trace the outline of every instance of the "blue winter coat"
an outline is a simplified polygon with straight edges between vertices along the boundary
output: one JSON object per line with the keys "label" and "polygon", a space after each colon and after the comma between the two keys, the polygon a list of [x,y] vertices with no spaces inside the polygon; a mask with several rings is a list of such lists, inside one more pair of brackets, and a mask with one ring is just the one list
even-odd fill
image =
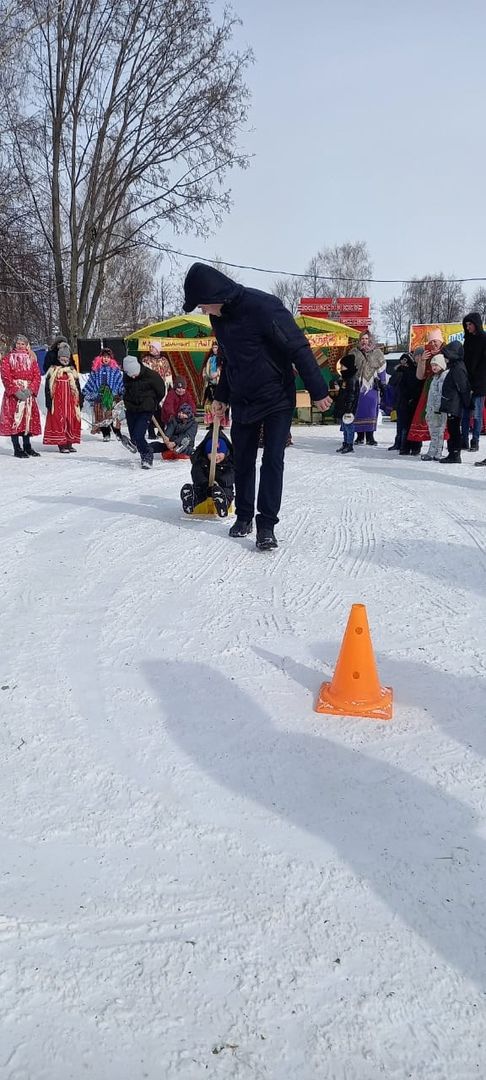
{"label": "blue winter coat", "polygon": [[108,386],[111,390],[114,397],[122,397],[124,390],[123,374],[121,369],[106,365],[102,365],[96,370],[91,372],[84,388],[84,396],[86,400],[95,401],[99,399],[102,386]]}
{"label": "blue winter coat", "polygon": [[220,380],[215,390],[215,400],[230,403],[234,421],[246,424],[257,422],[273,412],[295,409],[296,391],[293,365],[297,369],[312,400],[320,400],[328,395],[327,384],[316,362],[306,337],[296,324],[294,318],[277,297],[259,290],[243,287],[212,267],[196,262],[189,270],[185,280],[185,312],[191,311],[200,304],[223,303],[222,316],[211,316],[211,323],[223,356]]}

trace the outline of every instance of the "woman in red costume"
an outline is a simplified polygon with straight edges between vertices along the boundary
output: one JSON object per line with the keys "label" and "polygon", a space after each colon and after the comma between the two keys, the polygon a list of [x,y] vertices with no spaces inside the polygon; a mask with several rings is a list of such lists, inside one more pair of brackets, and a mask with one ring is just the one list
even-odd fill
{"label": "woman in red costume", "polygon": [[427,335],[426,343],[424,351],[417,363],[416,379],[425,382],[414,414],[408,437],[409,442],[415,444],[413,453],[420,454],[422,441],[430,441],[430,435],[425,416],[428,394],[433,374],[430,364],[431,359],[440,353],[444,344],[442,329],[435,327]]}
{"label": "woman in red costume", "polygon": [[[40,388],[41,376],[37,359],[25,337],[19,335],[15,340],[12,350],[4,356],[1,362],[0,373],[5,390],[0,413],[0,435],[11,437],[15,458],[37,457],[40,455],[31,447],[30,438],[41,433],[40,416],[36,398]],[[21,437],[23,442],[23,447],[19,446]]]}

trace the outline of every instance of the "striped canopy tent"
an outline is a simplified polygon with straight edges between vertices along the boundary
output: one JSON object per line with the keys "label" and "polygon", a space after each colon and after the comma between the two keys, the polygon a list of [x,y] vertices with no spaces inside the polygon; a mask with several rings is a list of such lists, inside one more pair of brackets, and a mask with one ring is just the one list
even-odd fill
{"label": "striped canopy tent", "polygon": [[[208,316],[192,314],[187,316],[176,316],[142,328],[131,334],[126,340],[127,349],[130,354],[138,355],[148,350],[151,342],[156,341],[169,358],[174,375],[184,375],[197,401],[201,401],[203,392],[202,371],[214,337]],[[296,321],[308,338],[317,360],[326,374],[335,369],[336,360],[347,350],[349,339],[359,338],[358,331],[333,321],[309,316],[297,316]]]}

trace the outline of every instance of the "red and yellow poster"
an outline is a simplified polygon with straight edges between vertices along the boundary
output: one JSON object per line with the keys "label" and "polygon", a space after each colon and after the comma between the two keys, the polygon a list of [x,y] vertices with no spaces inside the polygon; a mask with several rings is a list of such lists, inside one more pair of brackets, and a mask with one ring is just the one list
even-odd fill
{"label": "red and yellow poster", "polygon": [[432,323],[430,324],[412,324],[410,331],[410,350],[412,351],[419,346],[425,345],[432,330],[440,329],[443,340],[445,344],[454,340],[464,343],[464,332],[462,323]]}

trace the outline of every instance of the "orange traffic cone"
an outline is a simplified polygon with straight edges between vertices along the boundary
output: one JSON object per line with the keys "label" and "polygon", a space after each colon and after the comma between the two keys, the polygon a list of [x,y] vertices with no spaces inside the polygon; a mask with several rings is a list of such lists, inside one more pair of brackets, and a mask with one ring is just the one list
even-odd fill
{"label": "orange traffic cone", "polygon": [[317,713],[328,713],[346,716],[357,716],[382,720],[392,719],[393,690],[380,685],[365,606],[361,604],[353,604],[332,681],[321,686],[315,709]]}

